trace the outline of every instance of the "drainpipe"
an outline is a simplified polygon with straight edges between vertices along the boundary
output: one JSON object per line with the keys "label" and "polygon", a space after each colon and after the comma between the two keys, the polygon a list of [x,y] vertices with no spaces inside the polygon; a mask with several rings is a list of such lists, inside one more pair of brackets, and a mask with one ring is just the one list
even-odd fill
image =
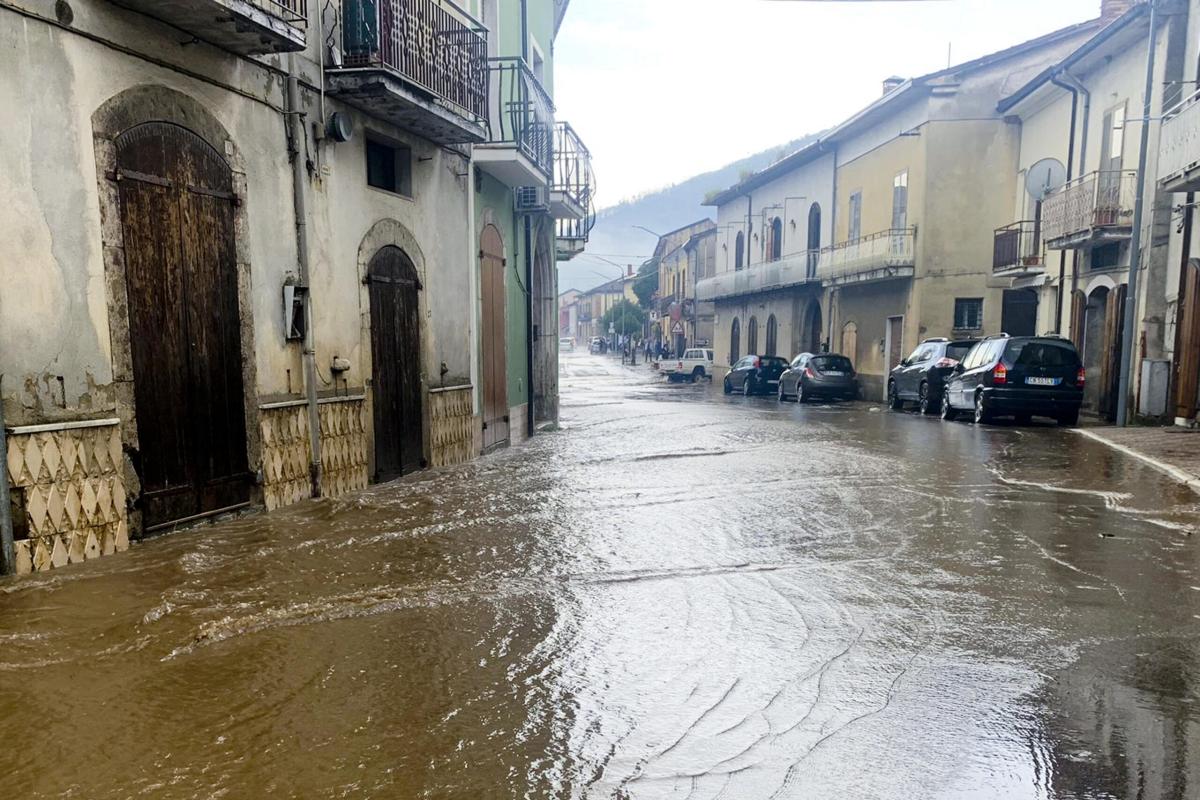
{"label": "drainpipe", "polygon": [[536,349],[536,327],[534,321],[533,263],[532,248],[532,221],[529,215],[524,215],[526,300],[527,322],[527,368],[526,372],[527,386],[527,438],[534,435],[536,419],[535,410],[534,361]]}
{"label": "drainpipe", "polygon": [[1146,194],[1146,175],[1149,151],[1149,139],[1152,110],[1156,54],[1156,33],[1158,14],[1158,0],[1151,0],[1150,5],[1148,48],[1142,115],[1140,121],[1142,125],[1137,176],[1137,184],[1127,284],[1126,302],[1120,359],[1118,402],[1116,425],[1124,428],[1128,422],[1133,348],[1135,344],[1138,282],[1141,262],[1142,226],[1145,214]]}
{"label": "drainpipe", "polygon": [[[1065,81],[1069,90],[1073,87],[1083,99],[1083,108],[1079,141],[1078,174],[1084,174],[1087,168],[1087,155],[1090,126],[1091,93],[1076,77],[1067,71],[1063,71],[1059,77]],[[1077,289],[1080,263],[1080,251],[1074,250],[1072,256],[1072,269],[1071,292],[1072,298]],[[1068,170],[1068,180],[1074,179],[1076,171],[1071,164]]]}
{"label": "drainpipe", "polygon": [[[1053,84],[1070,92],[1072,97],[1067,168],[1067,182],[1071,180],[1073,176],[1075,152],[1077,137],[1077,123],[1079,106],[1080,86],[1063,82],[1057,74],[1050,79]],[[1055,333],[1061,334],[1062,328],[1062,318],[1064,302],[1066,251],[1060,249],[1060,258],[1055,327]],[[1040,223],[1041,202],[1038,206]]]}
{"label": "drainpipe", "polygon": [[321,443],[316,380],[317,372],[314,333],[315,324],[310,279],[310,259],[307,224],[306,169],[300,145],[305,136],[303,114],[300,108],[299,85],[294,55],[290,60],[287,87],[288,153],[292,166],[293,194],[297,248],[298,276],[300,285],[310,290],[304,293],[305,334],[303,344],[303,356],[309,431],[311,492],[313,497],[321,497]]}
{"label": "drainpipe", "polygon": [[15,548],[11,509],[10,488],[8,482],[6,432],[4,424],[2,393],[0,393],[0,574],[11,574],[15,572]]}

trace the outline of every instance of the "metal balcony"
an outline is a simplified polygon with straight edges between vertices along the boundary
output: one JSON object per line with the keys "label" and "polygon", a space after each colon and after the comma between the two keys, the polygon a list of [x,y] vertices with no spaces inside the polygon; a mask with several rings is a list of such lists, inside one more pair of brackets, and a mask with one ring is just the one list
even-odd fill
{"label": "metal balcony", "polygon": [[817,276],[825,286],[831,286],[912,276],[915,268],[915,228],[890,229],[822,249],[818,259]]}
{"label": "metal balcony", "polygon": [[522,58],[498,58],[490,60],[489,85],[489,141],[475,148],[475,162],[484,171],[511,187],[544,186],[550,182],[554,171],[554,103]]}
{"label": "metal balcony", "polygon": [[554,175],[550,193],[550,211],[557,221],[557,254],[560,261],[569,260],[582,252],[595,222],[594,189],[595,183],[590,153],[571,126],[565,123],[556,123],[555,134]]}
{"label": "metal balcony", "polygon": [[1163,189],[1172,192],[1191,192],[1200,191],[1200,91],[1185,100],[1166,114],[1162,123],[1158,169],[1158,177]]}
{"label": "metal balcony", "polygon": [[327,72],[328,91],[353,106],[439,144],[481,143],[487,140],[488,70],[486,30],[454,5],[436,0],[344,0],[341,37],[344,49],[344,64]]}
{"label": "metal balcony", "polygon": [[226,50],[244,55],[255,55],[303,50],[306,46],[307,0],[112,0],[117,4],[152,17]]}
{"label": "metal balcony", "polygon": [[812,250],[789,255],[777,261],[758,264],[736,271],[725,272],[698,282],[696,288],[696,299],[701,302],[734,297],[787,288],[816,282],[819,256],[820,251]]}
{"label": "metal balcony", "polygon": [[1014,277],[1021,277],[1040,274],[1044,269],[1040,224],[1036,221],[1020,221],[996,230],[994,235],[993,270],[995,274]]}
{"label": "metal balcony", "polygon": [[1050,249],[1079,249],[1129,238],[1132,231],[1133,211],[1137,182],[1137,173],[1133,171],[1094,172],[1071,181],[1062,188],[1050,194],[1043,203],[1042,222],[1043,236]]}

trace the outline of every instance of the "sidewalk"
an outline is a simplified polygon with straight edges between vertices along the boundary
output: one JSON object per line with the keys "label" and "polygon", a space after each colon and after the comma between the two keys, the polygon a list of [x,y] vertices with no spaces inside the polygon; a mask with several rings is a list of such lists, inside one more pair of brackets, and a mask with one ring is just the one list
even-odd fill
{"label": "sidewalk", "polygon": [[1077,433],[1105,444],[1142,461],[1200,492],[1200,429],[1187,429],[1176,427],[1153,428],[1141,427],[1098,427],[1094,428],[1075,429]]}

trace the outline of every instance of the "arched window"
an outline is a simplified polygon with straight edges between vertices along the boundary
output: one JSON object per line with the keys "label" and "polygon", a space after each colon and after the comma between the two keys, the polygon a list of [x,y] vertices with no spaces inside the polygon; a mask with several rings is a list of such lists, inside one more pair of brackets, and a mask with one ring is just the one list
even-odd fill
{"label": "arched window", "polygon": [[772,356],[778,355],[777,350],[777,322],[776,318],[773,314],[768,317],[766,332],[765,355]]}
{"label": "arched window", "polygon": [[739,271],[744,267],[745,245],[745,237],[743,233],[739,232],[736,237],[735,250],[735,271]]}
{"label": "arched window", "polygon": [[780,260],[782,256],[783,228],[783,220],[779,217],[775,217],[772,221],[769,237],[768,248],[768,260],[772,262]]}
{"label": "arched window", "polygon": [[816,268],[818,261],[818,253],[821,248],[821,231],[822,217],[821,206],[817,203],[813,203],[810,207],[808,217],[806,249],[808,253],[807,276],[810,280],[815,278]]}
{"label": "arched window", "polygon": [[842,355],[849,357],[854,364],[858,365],[857,350],[857,326],[855,322],[848,322],[843,326],[842,335]]}
{"label": "arched window", "polygon": [[740,358],[740,324],[738,318],[735,317],[732,323],[730,338],[730,366],[734,365]]}
{"label": "arched window", "polygon": [[749,320],[747,334],[747,355],[758,355],[758,343],[757,339],[758,329],[758,325],[756,317],[752,316]]}

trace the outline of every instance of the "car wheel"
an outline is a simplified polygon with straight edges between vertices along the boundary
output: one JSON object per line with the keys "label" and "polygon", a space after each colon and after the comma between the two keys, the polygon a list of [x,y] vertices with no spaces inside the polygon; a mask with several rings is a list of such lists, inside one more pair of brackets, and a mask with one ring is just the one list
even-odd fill
{"label": "car wheel", "polygon": [[787,401],[787,396],[785,392],[783,379],[780,379],[778,386],[778,399],[781,403]]}
{"label": "car wheel", "polygon": [[1032,422],[1032,414],[1025,413],[1015,414],[1015,420],[1018,425],[1023,426],[1029,426]]}
{"label": "car wheel", "polygon": [[952,421],[956,418],[957,413],[950,403],[949,390],[944,390],[940,411],[941,419],[947,421]]}
{"label": "car wheel", "polygon": [[704,370],[700,367],[696,367],[693,371],[691,375],[691,382],[694,383],[698,381],[704,377]]}
{"label": "car wheel", "polygon": [[1074,427],[1078,425],[1079,417],[1079,410],[1075,408],[1075,410],[1058,415],[1057,420],[1060,426],[1067,427]]}
{"label": "car wheel", "polygon": [[889,407],[893,410],[898,411],[903,409],[904,401],[900,398],[894,381],[889,381],[887,389],[887,394]]}
{"label": "car wheel", "polygon": [[935,399],[931,397],[928,383],[924,382],[920,385],[919,394],[919,410],[922,415],[929,415],[937,411],[937,404]]}
{"label": "car wheel", "polygon": [[804,385],[802,381],[798,381],[796,388],[796,393],[795,397],[798,404],[804,404],[809,399],[804,390]]}
{"label": "car wheel", "polygon": [[729,395],[732,394],[732,386],[727,376],[723,383],[723,390],[725,395]]}
{"label": "car wheel", "polygon": [[991,414],[988,409],[986,401],[982,393],[975,394],[974,409],[974,420],[976,424],[987,424],[991,422]]}
{"label": "car wheel", "polygon": [[742,391],[743,396],[748,397],[752,395],[752,382],[751,377],[747,376],[744,381]]}

